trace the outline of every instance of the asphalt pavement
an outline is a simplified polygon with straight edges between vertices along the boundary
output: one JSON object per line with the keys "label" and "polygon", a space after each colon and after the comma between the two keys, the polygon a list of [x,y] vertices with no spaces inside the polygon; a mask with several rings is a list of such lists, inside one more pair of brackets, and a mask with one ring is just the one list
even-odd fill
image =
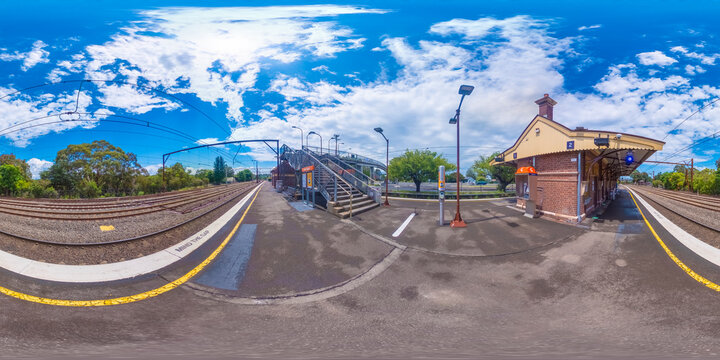
{"label": "asphalt pavement", "polygon": [[[432,204],[408,224],[400,237],[392,237],[416,205],[374,210],[346,223],[319,210],[299,211],[265,186],[242,224],[255,226],[252,248],[236,291],[222,292],[223,296],[207,296],[210,284],[201,289],[194,284],[199,278],[159,296],[124,305],[89,308],[58,307],[29,302],[0,295],[0,344],[2,357],[134,358],[329,357],[485,357],[582,358],[605,357],[643,358],[716,357],[720,350],[720,317],[714,313],[720,294],[694,279],[669,256],[649,230],[626,192],[599,217],[601,226],[585,229],[541,219],[529,219],[502,203],[481,203],[467,208],[468,229],[432,230]],[[100,285],[92,294],[76,286],[36,282],[0,272],[0,286],[51,296],[100,296],[151,288],[199,264],[218,242],[210,242],[188,260],[151,278]],[[234,298],[266,297],[289,292],[330,291],[334,282],[346,283],[357,280],[363,273],[372,278],[357,286],[329,297],[302,303],[238,303]],[[711,281],[720,281],[719,269],[680,245],[652,219],[648,219],[658,235],[686,266]],[[401,254],[380,272],[370,270],[397,249]],[[248,241],[247,229],[239,241]]]}

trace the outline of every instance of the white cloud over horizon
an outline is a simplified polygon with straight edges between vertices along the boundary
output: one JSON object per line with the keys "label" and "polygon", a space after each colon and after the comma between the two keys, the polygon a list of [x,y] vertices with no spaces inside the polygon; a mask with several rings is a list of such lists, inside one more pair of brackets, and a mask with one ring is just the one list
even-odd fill
{"label": "white cloud over horizon", "polygon": [[[612,130],[659,138],[705,102],[720,94],[716,87],[693,83],[718,57],[690,51],[681,45],[670,48],[671,57],[659,50],[636,54],[637,64],[609,64],[604,74],[585,91],[568,90],[563,72],[569,59],[577,57],[579,38],[556,36],[553,21],[522,15],[505,18],[451,19],[429,25],[425,37],[382,36],[370,51],[373,56],[388,55],[397,67],[396,73],[382,73],[372,80],[336,83],[331,75],[350,76],[324,64],[310,69],[322,79],[311,81],[299,73],[283,72],[263,73],[270,65],[331,58],[360,49],[369,41],[332,17],[354,14],[382,14],[384,10],[346,6],[325,5],[319,6],[280,6],[244,8],[165,8],[139,12],[143,19],[121,29],[105,43],[88,45],[83,52],[59,63],[47,76],[57,80],[72,74],[106,78],[121,77],[135,83],[139,78],[172,94],[193,94],[200,100],[216,106],[227,105],[229,139],[279,138],[290,146],[300,146],[299,133],[291,125],[322,133],[325,148],[329,137],[336,133],[354,152],[379,158],[384,157],[384,141],[371,129],[381,126],[390,140],[391,151],[454,144],[455,133],[447,121],[454,113],[460,98],[456,90],[461,83],[475,85],[475,92],[464,101],[461,117],[462,144],[474,146],[462,151],[464,169],[474,157],[507,148],[538,111],[533,101],[548,92],[558,103],[554,119],[569,127],[582,126]],[[99,84],[95,100],[81,95],[81,109],[90,109],[94,106],[116,107],[134,114],[143,114],[155,109],[178,112],[179,104],[133,86]],[[41,100],[33,99],[0,100],[0,118],[16,110],[39,116],[74,105],[76,92]],[[666,154],[720,126],[720,115],[705,110],[667,139]],[[270,87],[261,91],[279,95],[282,101],[247,110],[245,95],[256,92],[259,76],[268,75]],[[21,135],[6,135],[20,145],[52,131],[63,132],[61,124],[54,128],[39,127]],[[274,161],[274,154],[263,144],[249,144],[252,157],[260,161]],[[198,144],[226,140],[198,133]],[[598,24],[579,27],[579,31],[600,28]],[[16,119],[0,126],[17,124],[22,120]],[[454,156],[454,149],[444,153]]]}
{"label": "white cloud over horizon", "polygon": [[27,160],[33,179],[40,179],[40,173],[45,170],[49,169],[53,164],[53,162],[36,158],[32,158]]}

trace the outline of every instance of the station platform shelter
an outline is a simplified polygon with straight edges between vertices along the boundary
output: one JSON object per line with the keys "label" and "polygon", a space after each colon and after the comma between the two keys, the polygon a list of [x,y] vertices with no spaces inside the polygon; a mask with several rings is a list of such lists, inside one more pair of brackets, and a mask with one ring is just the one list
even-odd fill
{"label": "station platform shelter", "polygon": [[571,129],[553,120],[553,107],[558,103],[546,94],[535,103],[539,105],[539,113],[524,130],[514,144],[496,157],[490,164],[497,166],[513,166],[516,170],[516,189],[517,205],[533,215],[543,214],[560,219],[579,222],[594,211],[604,202],[611,198],[616,190],[619,177],[629,175],[655,152],[662,150],[664,142],[641,136],[606,130],[592,130],[581,127]]}

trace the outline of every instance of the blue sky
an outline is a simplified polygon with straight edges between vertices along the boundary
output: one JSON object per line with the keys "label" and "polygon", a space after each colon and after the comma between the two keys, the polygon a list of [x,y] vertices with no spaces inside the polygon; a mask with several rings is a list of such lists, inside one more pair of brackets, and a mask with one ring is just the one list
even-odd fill
{"label": "blue sky", "polygon": [[[703,140],[720,129],[720,102],[711,105],[681,124],[687,116],[720,96],[717,67],[720,63],[720,26],[716,20],[718,2],[688,1],[579,2],[573,1],[405,1],[317,3],[279,2],[269,6],[261,2],[186,2],[149,2],[5,1],[0,3],[0,97],[0,153],[12,153],[29,161],[35,174],[52,163],[56,152],[69,144],[104,139],[138,155],[140,163],[154,173],[164,153],[209,141],[272,138],[299,147],[300,135],[291,125],[319,132],[325,142],[334,134],[340,134],[340,148],[380,159],[384,154],[384,141],[371,129],[381,125],[390,139],[391,156],[409,148],[430,148],[454,159],[454,131],[447,122],[458,103],[457,87],[465,82],[477,88],[463,105],[461,161],[464,169],[478,156],[507,148],[538,111],[533,101],[548,92],[557,102],[554,119],[566,125],[633,133],[667,141],[666,148],[653,159],[678,162],[693,157],[700,167],[714,167],[720,139]],[[262,143],[245,146],[187,152],[170,158],[194,169],[210,167],[213,156],[223,155],[238,168],[249,167],[255,158],[266,168],[273,166],[273,154]],[[661,171],[667,167],[643,165],[642,170]],[[20,89],[45,83],[56,83],[17,93]],[[79,89],[81,79],[116,81],[84,83]],[[319,144],[319,137],[310,137],[311,145]],[[77,109],[78,114],[57,115]]]}

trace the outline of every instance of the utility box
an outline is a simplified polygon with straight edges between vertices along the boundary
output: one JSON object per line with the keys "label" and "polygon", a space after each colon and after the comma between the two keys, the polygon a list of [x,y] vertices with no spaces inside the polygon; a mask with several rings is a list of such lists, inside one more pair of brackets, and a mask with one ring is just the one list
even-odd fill
{"label": "utility box", "polygon": [[537,217],[536,204],[534,200],[528,200],[530,199],[526,200],[525,212],[524,216],[531,218],[533,218]]}

